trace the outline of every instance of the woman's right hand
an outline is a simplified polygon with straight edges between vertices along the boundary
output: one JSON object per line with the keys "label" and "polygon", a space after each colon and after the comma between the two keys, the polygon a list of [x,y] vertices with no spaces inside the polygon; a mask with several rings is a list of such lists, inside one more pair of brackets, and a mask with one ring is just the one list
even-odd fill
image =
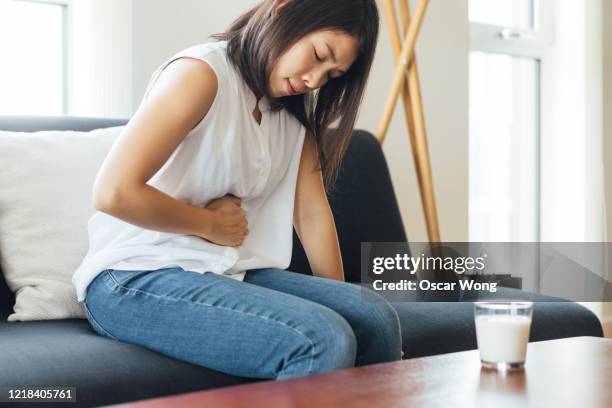
{"label": "woman's right hand", "polygon": [[210,231],[206,239],[219,245],[230,246],[240,246],[249,232],[248,228],[248,224],[245,211],[241,207],[241,198],[231,195],[227,195],[220,198],[213,200],[206,205],[206,208],[212,211],[212,222],[210,227]]}

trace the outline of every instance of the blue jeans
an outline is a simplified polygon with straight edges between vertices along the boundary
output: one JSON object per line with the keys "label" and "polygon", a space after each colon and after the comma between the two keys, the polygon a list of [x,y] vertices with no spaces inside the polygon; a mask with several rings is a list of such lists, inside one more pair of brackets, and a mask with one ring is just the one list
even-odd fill
{"label": "blue jeans", "polygon": [[198,273],[175,267],[149,271],[104,270],[88,287],[84,304],[87,318],[96,333],[113,339],[138,345],[174,358],[236,376],[267,379],[283,379],[362,365],[400,360],[401,338],[399,318],[390,304],[381,297],[379,302],[363,302],[360,285],[273,269],[258,269],[247,271],[244,283],[216,273]]}

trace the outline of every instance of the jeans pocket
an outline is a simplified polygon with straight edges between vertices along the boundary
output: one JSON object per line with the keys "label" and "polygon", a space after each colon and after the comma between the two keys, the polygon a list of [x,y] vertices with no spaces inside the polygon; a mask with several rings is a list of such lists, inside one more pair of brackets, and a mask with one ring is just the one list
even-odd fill
{"label": "jeans pocket", "polygon": [[151,270],[124,270],[108,269],[103,272],[106,274],[106,281],[110,283],[113,287],[110,289],[116,290],[117,288],[121,288],[126,289],[129,285],[129,283],[142,277],[150,274],[155,273],[164,269],[175,269],[173,268],[161,268],[163,269]]}
{"label": "jeans pocket", "polygon": [[110,338],[115,340],[119,340],[117,338],[104,329],[94,317],[91,313],[85,301],[84,300],[83,304],[85,312],[87,319],[89,322],[94,331],[101,336]]}

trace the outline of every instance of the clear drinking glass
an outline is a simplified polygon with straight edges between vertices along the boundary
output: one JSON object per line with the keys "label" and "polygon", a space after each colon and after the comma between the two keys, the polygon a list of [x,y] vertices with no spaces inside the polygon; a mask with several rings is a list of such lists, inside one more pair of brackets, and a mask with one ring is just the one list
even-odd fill
{"label": "clear drinking glass", "polygon": [[524,301],[483,301],[474,303],[475,322],[478,346],[483,367],[502,371],[511,370],[519,370],[524,367],[532,317],[533,303]]}

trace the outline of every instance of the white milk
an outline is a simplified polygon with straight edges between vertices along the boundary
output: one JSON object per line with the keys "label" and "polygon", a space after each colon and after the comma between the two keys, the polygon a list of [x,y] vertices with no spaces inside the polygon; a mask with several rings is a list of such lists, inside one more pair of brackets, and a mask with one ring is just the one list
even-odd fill
{"label": "white milk", "polygon": [[515,315],[501,315],[482,315],[476,316],[475,321],[478,347],[480,351],[481,360],[486,362],[497,363],[516,363],[525,361],[527,345],[529,337],[531,318],[527,316]]}

